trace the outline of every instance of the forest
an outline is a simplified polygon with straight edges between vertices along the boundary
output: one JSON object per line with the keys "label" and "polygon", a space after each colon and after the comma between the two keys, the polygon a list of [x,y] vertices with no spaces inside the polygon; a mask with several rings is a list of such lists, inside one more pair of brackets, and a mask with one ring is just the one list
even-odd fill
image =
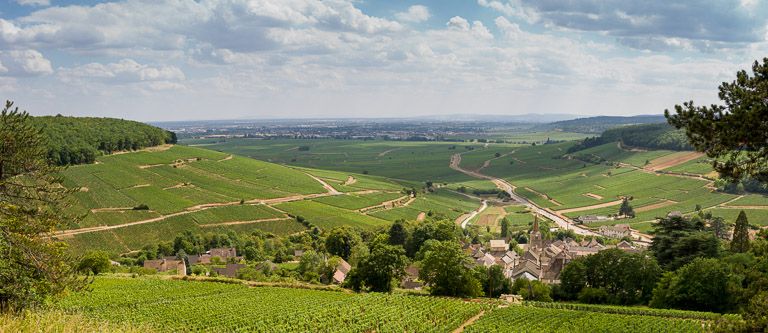
{"label": "forest", "polygon": [[92,164],[98,156],[119,151],[129,151],[169,143],[176,143],[176,135],[172,132],[139,122],[109,118],[83,117],[67,117],[59,115],[31,118],[34,125],[39,129],[47,140],[48,148],[48,157],[51,163],[58,165]]}
{"label": "forest", "polygon": [[681,151],[688,150],[693,150],[693,148],[688,142],[684,132],[664,123],[659,124],[645,124],[624,126],[605,130],[599,137],[586,138],[580,143],[570,148],[567,153],[570,153],[612,142],[620,142],[624,145],[630,147],[636,147],[654,149],[661,149]]}

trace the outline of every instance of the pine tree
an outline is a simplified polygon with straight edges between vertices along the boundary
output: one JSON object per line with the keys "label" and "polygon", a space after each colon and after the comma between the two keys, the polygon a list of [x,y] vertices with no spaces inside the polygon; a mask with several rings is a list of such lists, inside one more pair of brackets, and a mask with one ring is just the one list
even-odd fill
{"label": "pine tree", "polygon": [[739,214],[736,220],[734,230],[733,238],[731,242],[731,251],[738,253],[742,253],[748,251],[750,246],[749,242],[748,221],[747,217],[743,209]]}
{"label": "pine tree", "polygon": [[635,218],[635,214],[633,209],[629,203],[629,201],[627,198],[623,198],[621,206],[619,210],[619,215]]}
{"label": "pine tree", "polygon": [[502,238],[506,238],[508,236],[509,228],[509,221],[507,218],[503,218],[501,221],[501,235],[500,235]]}
{"label": "pine tree", "polygon": [[60,170],[48,164],[46,143],[40,131],[34,127],[28,113],[19,111],[9,100],[0,115],[0,310],[21,310],[41,304],[48,298],[68,290],[76,290],[83,286],[85,280],[78,278],[74,260],[68,255],[65,247],[50,236],[60,226],[70,222],[66,213],[66,195],[71,191],[62,186],[59,176]]}

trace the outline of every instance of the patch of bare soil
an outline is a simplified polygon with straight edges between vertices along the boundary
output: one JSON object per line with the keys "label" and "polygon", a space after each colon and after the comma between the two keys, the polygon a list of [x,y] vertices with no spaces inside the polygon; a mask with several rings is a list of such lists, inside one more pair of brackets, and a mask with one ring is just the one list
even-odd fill
{"label": "patch of bare soil", "polygon": [[643,212],[652,210],[676,204],[678,202],[670,200],[666,200],[661,202],[644,206],[639,207],[635,209],[634,208],[635,212]]}
{"label": "patch of bare soil", "polygon": [[592,193],[584,193],[583,195],[594,199],[601,200],[603,199],[603,197],[599,195]]}
{"label": "patch of bare soil", "polygon": [[675,153],[660,157],[651,161],[645,168],[652,171],[657,171],[666,169],[671,167],[676,166],[703,156],[703,154],[698,152],[681,152],[679,153]]}
{"label": "patch of bare soil", "polygon": [[424,221],[426,217],[426,213],[424,212],[420,212],[417,217],[416,220],[419,221]]}
{"label": "patch of bare soil", "polygon": [[558,214],[563,214],[575,212],[584,211],[603,208],[619,205],[622,203],[622,200],[617,200],[615,201],[599,204],[588,206],[579,207],[567,209],[557,211]]}
{"label": "patch of bare soil", "polygon": [[348,176],[347,180],[341,185],[348,186],[354,184],[357,182],[357,179],[352,176]]}

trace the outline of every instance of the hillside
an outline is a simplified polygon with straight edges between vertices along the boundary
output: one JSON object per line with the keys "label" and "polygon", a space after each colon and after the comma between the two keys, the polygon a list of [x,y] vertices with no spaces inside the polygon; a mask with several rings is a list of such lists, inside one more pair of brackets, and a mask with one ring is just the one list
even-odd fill
{"label": "hillside", "polygon": [[599,136],[584,139],[578,144],[570,148],[567,152],[572,153],[585,149],[609,143],[614,143],[619,142],[623,145],[629,148],[654,149],[660,149],[680,151],[688,151],[693,150],[685,135],[684,131],[678,130],[664,122],[663,124],[652,124],[630,125],[607,129]]}
{"label": "hillside", "polygon": [[72,166],[64,171],[64,185],[77,191],[71,214],[84,217],[57,235],[71,244],[77,253],[91,248],[121,253],[139,249],[149,243],[171,240],[185,230],[213,232],[231,230],[246,232],[258,229],[280,235],[286,235],[305,230],[306,226],[292,218],[299,216],[313,225],[324,229],[345,225],[367,229],[387,225],[398,218],[415,219],[423,212],[439,212],[453,219],[477,207],[478,201],[442,190],[409,200],[401,190],[405,185],[384,178],[350,173],[293,168],[195,147],[165,146],[146,150],[98,157],[95,164]]}
{"label": "hillside", "polygon": [[93,163],[98,156],[119,151],[135,150],[165,144],[172,144],[176,142],[176,137],[174,133],[153,126],[138,122],[126,120],[109,118],[78,117],[50,116],[32,117],[33,123],[40,129],[49,142],[49,159],[54,163],[60,165],[69,165]]}
{"label": "hillside", "polygon": [[557,130],[567,132],[599,134],[608,129],[622,126],[639,124],[666,123],[666,120],[663,115],[641,115],[637,116],[602,116],[579,118],[571,120],[560,121],[554,122],[540,126],[541,129],[552,130]]}

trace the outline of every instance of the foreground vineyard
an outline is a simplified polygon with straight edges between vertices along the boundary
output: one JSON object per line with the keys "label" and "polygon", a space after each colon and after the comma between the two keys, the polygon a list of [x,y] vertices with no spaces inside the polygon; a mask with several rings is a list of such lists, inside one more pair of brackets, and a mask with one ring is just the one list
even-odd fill
{"label": "foreground vineyard", "polygon": [[161,331],[217,331],[305,332],[451,332],[482,311],[484,315],[465,329],[469,332],[551,332],[701,332],[707,319],[715,319],[715,314],[684,311],[677,313],[654,310],[625,313],[602,313],[606,309],[585,308],[577,310],[554,308],[542,308],[548,304],[533,303],[528,306],[512,306],[499,308],[492,300],[482,303],[468,302],[458,299],[374,293],[360,294],[342,292],[270,287],[251,288],[240,284],[170,280],[150,278],[102,277],[95,280],[92,292],[71,295],[58,303],[61,310],[116,325],[144,326]]}
{"label": "foreground vineyard", "polygon": [[498,309],[484,316],[472,325],[467,328],[466,332],[631,332],[635,333],[652,332],[703,332],[702,321],[690,319],[675,319],[649,316],[612,314],[582,311],[550,309],[522,306],[513,306],[506,308]]}
{"label": "foreground vineyard", "polygon": [[136,278],[98,278],[93,285],[93,292],[74,295],[62,301],[61,306],[65,311],[82,312],[90,317],[115,323],[127,323],[142,324],[166,331],[229,331],[290,332],[445,332],[450,331],[481,311],[484,305],[469,303],[456,299],[380,294],[354,294],[339,292],[267,287],[251,288],[237,284],[210,283]]}

